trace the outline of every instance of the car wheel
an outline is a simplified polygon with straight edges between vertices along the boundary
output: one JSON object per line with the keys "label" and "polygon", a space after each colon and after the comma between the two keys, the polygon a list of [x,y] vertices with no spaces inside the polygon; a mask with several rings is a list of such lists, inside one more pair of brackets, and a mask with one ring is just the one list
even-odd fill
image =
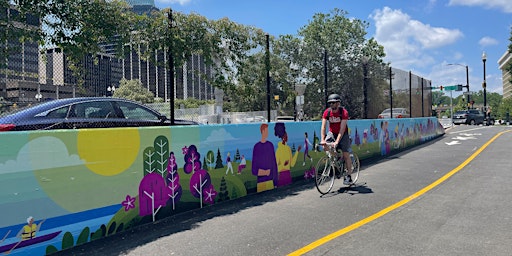
{"label": "car wheel", "polygon": [[476,123],[475,120],[471,119],[473,120],[470,120],[470,124],[473,125],[477,124]]}

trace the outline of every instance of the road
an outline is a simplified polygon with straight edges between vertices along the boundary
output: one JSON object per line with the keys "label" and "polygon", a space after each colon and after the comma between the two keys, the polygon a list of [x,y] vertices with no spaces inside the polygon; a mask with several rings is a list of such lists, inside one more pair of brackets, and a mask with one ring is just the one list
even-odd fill
{"label": "road", "polygon": [[[300,182],[288,187],[254,195],[179,215],[62,252],[62,255],[221,255],[477,255],[511,255],[512,249],[512,171],[512,126],[457,126],[448,130],[445,136],[416,148],[376,161],[363,161],[359,185],[348,190],[341,189],[321,197],[311,181]],[[335,182],[335,188],[343,187],[341,179]]]}

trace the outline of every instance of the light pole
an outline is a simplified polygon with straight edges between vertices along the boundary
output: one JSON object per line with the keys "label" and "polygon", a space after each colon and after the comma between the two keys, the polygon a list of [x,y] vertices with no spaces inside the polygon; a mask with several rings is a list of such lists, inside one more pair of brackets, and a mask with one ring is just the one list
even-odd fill
{"label": "light pole", "polygon": [[467,107],[468,111],[470,108],[470,97],[469,80],[469,76],[468,65],[464,65],[456,63],[452,64],[446,64],[449,65],[455,65],[465,67],[466,71],[466,86],[462,86],[467,88]]}
{"label": "light pole", "polygon": [[107,97],[111,97],[113,96],[116,89],[114,85],[110,86],[108,86],[107,89]]}
{"label": "light pole", "polygon": [[37,93],[35,96],[35,97],[38,102],[41,101],[42,97],[42,95],[40,91],[40,84],[38,84]]}
{"label": "light pole", "polygon": [[482,53],[483,69],[483,82],[482,87],[483,85],[483,90],[484,96],[483,94],[484,100],[484,111],[485,117],[484,121],[487,126],[487,108],[486,91],[486,61],[487,57],[485,51]]}

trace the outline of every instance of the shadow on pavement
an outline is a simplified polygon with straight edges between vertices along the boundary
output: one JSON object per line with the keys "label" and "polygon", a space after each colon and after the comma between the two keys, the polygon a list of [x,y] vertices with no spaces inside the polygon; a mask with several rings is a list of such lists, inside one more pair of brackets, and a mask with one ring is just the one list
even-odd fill
{"label": "shadow on pavement", "polygon": [[313,179],[297,181],[289,186],[276,189],[255,194],[251,194],[247,196],[191,211],[180,213],[155,222],[138,226],[131,229],[113,235],[60,251],[51,255],[125,255],[135,248],[149,243],[159,238],[173,234],[193,229],[200,223],[210,219],[226,215],[230,215],[248,208],[256,207],[272,201],[276,201],[293,196],[297,195],[302,191],[314,188]]}

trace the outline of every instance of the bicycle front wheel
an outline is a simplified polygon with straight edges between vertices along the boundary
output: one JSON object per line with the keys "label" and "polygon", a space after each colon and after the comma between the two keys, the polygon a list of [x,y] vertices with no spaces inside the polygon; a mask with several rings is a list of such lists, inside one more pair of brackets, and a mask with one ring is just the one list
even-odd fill
{"label": "bicycle front wheel", "polygon": [[353,170],[351,175],[352,181],[352,183],[356,183],[358,179],[360,170],[360,163],[359,158],[357,154],[353,153],[352,162]]}
{"label": "bicycle front wheel", "polygon": [[317,189],[321,194],[325,194],[329,193],[333,186],[335,177],[335,169],[333,165],[331,164],[330,160],[327,156],[323,156],[318,162],[316,166],[315,173],[315,184]]}

